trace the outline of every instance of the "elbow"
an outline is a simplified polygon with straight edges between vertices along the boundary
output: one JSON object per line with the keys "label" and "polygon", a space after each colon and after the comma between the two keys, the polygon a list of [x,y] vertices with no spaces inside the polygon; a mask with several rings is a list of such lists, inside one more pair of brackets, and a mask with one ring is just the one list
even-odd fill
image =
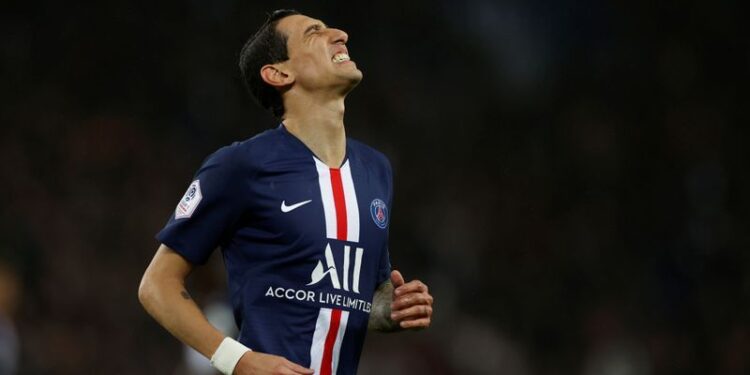
{"label": "elbow", "polygon": [[154,297],[154,287],[153,282],[147,272],[142,278],[140,284],[138,288],[138,299],[142,306],[148,311],[152,301]]}
{"label": "elbow", "polygon": [[138,299],[140,303],[148,313],[152,315],[162,309],[165,304],[165,300],[180,294],[180,288],[184,288],[184,279],[189,273],[190,269],[187,262],[176,256],[175,256],[162,245],[145,271],[138,287]]}

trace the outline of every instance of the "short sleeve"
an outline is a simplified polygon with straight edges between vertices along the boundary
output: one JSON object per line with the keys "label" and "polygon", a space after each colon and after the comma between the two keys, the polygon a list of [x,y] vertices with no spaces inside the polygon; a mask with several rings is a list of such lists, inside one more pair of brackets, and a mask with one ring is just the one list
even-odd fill
{"label": "short sleeve", "polygon": [[247,205],[246,185],[251,171],[243,167],[238,159],[236,150],[231,146],[221,149],[207,158],[194,177],[185,194],[180,200],[172,215],[164,228],[156,235],[156,239],[177,252],[193,264],[204,264],[215,248],[223,244],[233,232]]}

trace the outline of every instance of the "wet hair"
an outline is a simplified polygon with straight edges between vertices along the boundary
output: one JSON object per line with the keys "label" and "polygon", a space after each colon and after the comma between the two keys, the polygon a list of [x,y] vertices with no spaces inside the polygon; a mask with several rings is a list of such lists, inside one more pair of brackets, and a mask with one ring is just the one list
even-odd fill
{"label": "wet hair", "polygon": [[285,112],[281,93],[274,87],[266,83],[260,75],[260,71],[263,66],[288,60],[287,41],[287,36],[277,30],[277,25],[280,20],[288,16],[301,14],[295,10],[281,9],[271,13],[265,22],[253,36],[244,45],[240,53],[239,66],[245,86],[255,99],[263,108],[271,110],[275,117],[282,118]]}

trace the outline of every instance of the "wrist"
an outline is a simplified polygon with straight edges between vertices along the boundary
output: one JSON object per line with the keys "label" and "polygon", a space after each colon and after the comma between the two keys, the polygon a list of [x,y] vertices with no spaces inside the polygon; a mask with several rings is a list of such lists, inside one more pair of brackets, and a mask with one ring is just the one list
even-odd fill
{"label": "wrist", "polygon": [[246,353],[251,350],[244,345],[233,339],[228,337],[225,337],[210,359],[211,365],[223,374],[226,375],[232,375],[234,369],[242,356]]}

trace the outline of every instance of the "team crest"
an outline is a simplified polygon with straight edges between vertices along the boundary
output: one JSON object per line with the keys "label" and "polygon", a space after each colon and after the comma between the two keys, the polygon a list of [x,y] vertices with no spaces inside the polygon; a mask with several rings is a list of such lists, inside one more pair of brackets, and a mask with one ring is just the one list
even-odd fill
{"label": "team crest", "polygon": [[202,199],[202,195],[199,180],[194,180],[190,185],[175,210],[175,219],[188,218],[192,215],[195,210]]}
{"label": "team crest", "polygon": [[384,229],[386,228],[388,221],[388,212],[386,204],[380,199],[374,199],[371,203],[370,209],[372,218],[375,223],[379,228]]}

